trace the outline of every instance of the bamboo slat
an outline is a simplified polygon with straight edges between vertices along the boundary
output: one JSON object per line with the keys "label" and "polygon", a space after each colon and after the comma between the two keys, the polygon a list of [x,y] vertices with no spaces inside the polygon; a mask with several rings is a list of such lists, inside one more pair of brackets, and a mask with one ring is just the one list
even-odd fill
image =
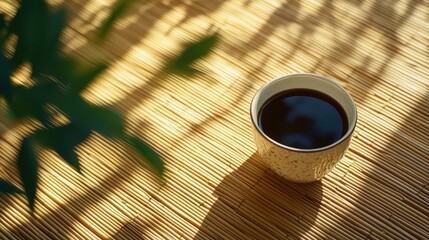
{"label": "bamboo slat", "polygon": [[[128,130],[147,141],[163,158],[166,164],[165,183],[161,181],[118,143],[94,135],[78,149],[83,174],[79,175],[54,153],[43,150],[40,160],[39,188],[34,218],[29,214],[26,199],[19,195],[0,196],[0,239],[426,239],[429,235],[429,124],[429,26],[427,22],[429,6],[425,1],[404,0],[398,1],[250,1],[246,0],[182,1],[138,1],[115,26],[106,43],[104,53],[96,52],[93,41],[98,26],[106,16],[113,1],[88,0],[84,1],[67,1],[69,26],[64,34],[65,51],[87,60],[101,53],[111,59],[111,65],[83,95],[92,103],[110,106],[125,115]],[[319,182],[308,184],[290,183],[268,170],[254,147],[249,114],[249,104],[254,94],[262,84],[276,77],[297,72],[309,72],[334,78],[352,95],[358,107],[359,119],[349,151],[333,171]],[[187,43],[215,31],[219,32],[220,40],[209,56],[195,64],[206,73],[190,78],[161,75],[160,68]],[[32,129],[16,127],[0,133],[0,177],[20,184],[14,161],[21,137]],[[13,1],[0,2],[8,15],[13,14]],[[26,83],[22,73],[13,79],[17,82]],[[8,122],[0,118],[2,130]]]}

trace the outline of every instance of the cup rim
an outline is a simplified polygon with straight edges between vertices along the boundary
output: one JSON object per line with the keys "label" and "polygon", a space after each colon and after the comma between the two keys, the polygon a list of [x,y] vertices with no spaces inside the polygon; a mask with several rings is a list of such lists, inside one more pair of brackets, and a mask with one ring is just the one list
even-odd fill
{"label": "cup rim", "polygon": [[[324,151],[328,149],[332,148],[344,142],[354,131],[357,124],[358,114],[356,105],[351,95],[339,84],[333,80],[322,76],[310,73],[297,73],[293,74],[288,74],[271,80],[262,85],[257,91],[253,97],[251,101],[250,108],[250,115],[252,123],[259,133],[266,139],[277,146],[281,148],[296,152],[307,153],[317,152]],[[253,114],[256,110],[256,99],[260,97],[262,90],[266,88],[275,82],[285,79],[294,77],[305,77],[316,78],[320,80],[328,82],[334,85],[340,89],[347,96],[352,104],[353,108],[353,114],[351,123],[352,123],[348,130],[340,139],[333,143],[329,145],[319,148],[308,149],[304,149],[296,148],[281,144],[276,141],[272,139],[263,132],[258,123],[257,118],[259,113]],[[255,120],[253,117],[254,115],[257,116]]]}

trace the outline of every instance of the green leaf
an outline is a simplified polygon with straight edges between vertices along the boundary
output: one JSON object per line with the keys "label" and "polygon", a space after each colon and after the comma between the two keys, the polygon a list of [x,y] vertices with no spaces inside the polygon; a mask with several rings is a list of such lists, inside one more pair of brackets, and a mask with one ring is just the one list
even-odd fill
{"label": "green leaf", "polygon": [[54,74],[54,75],[58,81],[59,81],[65,85],[70,86],[72,82],[76,81],[78,79],[77,75],[78,77],[77,71],[78,73],[79,66],[78,62],[73,58],[66,56],[62,56],[61,55],[58,61],[59,65],[57,70]]}
{"label": "green leaf", "polygon": [[108,66],[108,64],[104,63],[96,63],[86,68],[76,69],[76,74],[75,78],[71,80],[70,84],[72,91],[79,93],[86,89],[96,78],[99,74],[103,72]]}
{"label": "green leaf", "polygon": [[60,52],[59,48],[60,44],[60,38],[63,30],[65,26],[66,14],[65,8],[63,7],[48,16],[45,24],[43,25],[43,29],[40,29],[39,35],[40,41],[40,48],[35,50],[35,54],[31,60],[32,68],[32,75],[37,76],[41,74],[52,74],[56,72],[59,64],[59,58]]}
{"label": "green leaf", "polygon": [[198,70],[191,66],[198,60],[201,59],[210,53],[210,52],[215,45],[218,40],[218,35],[216,32],[215,34],[205,37],[193,43],[189,44],[183,50],[178,56],[172,59],[166,64],[165,71],[176,74],[181,74],[190,75],[194,74],[198,72]]}
{"label": "green leaf", "polygon": [[157,153],[148,145],[144,142],[138,138],[134,136],[128,136],[126,140],[126,141],[131,149],[132,150],[137,153],[140,157],[144,159],[148,162],[150,166],[154,168],[158,174],[158,175],[162,176],[164,172],[164,163],[163,161]]}
{"label": "green leaf", "polygon": [[97,77],[99,75],[108,68],[108,64],[102,60],[103,61],[92,63],[84,63],[74,58],[62,56],[59,60],[59,66],[55,75],[58,80],[62,83],[70,87],[71,91],[76,94],[80,93],[86,89],[90,84],[92,84]]}
{"label": "green leaf", "polygon": [[100,30],[97,36],[97,41],[100,43],[104,40],[112,27],[117,19],[130,7],[135,0],[117,0],[115,3],[111,12],[107,18],[103,23],[100,28]]}
{"label": "green leaf", "polygon": [[91,130],[99,133],[107,137],[112,138],[121,136],[123,133],[125,128],[125,124],[123,119],[121,115],[107,108],[99,106],[90,105],[83,99],[79,95],[75,94],[67,93],[69,94],[64,94],[61,98],[57,98],[52,102],[60,108],[70,120],[73,123],[79,128],[87,130]]}
{"label": "green leaf", "polygon": [[62,98],[64,95],[59,85],[50,82],[31,87],[17,86],[12,86],[11,90],[12,94],[10,100],[9,98],[8,104],[15,118],[20,119],[28,117],[32,117],[40,121],[45,126],[49,125],[49,116],[45,109],[45,105],[53,99],[58,98]]}
{"label": "green leaf", "polygon": [[79,128],[76,124],[71,123],[66,125],[58,127],[47,129],[38,130],[34,133],[33,137],[37,142],[43,146],[51,149],[58,153],[64,160],[79,172],[80,172],[80,167],[78,158],[75,149],[78,145],[82,143],[88,138],[90,134],[89,130],[83,128]]}
{"label": "green leaf", "polygon": [[4,96],[8,99],[10,99],[11,93],[11,81],[10,77],[11,73],[11,65],[10,61],[4,54],[4,49],[5,33],[4,29],[7,25],[4,14],[0,14],[0,97]]}
{"label": "green leaf", "polygon": [[61,7],[49,17],[48,21],[48,25],[46,27],[46,32],[44,38],[44,45],[45,49],[41,52],[52,51],[51,49],[60,47],[59,46],[60,40],[61,35],[66,23],[66,9],[63,7]]}
{"label": "green leaf", "polygon": [[77,154],[74,149],[58,149],[56,150],[55,150],[63,159],[79,173],[81,173],[80,165],[79,160]]}
{"label": "green leaf", "polygon": [[0,51],[0,97],[4,96],[8,99],[10,99],[11,93],[11,88],[12,86],[10,76],[11,72],[11,68],[10,64],[9,59],[6,58],[3,53],[3,46],[1,46]]}
{"label": "green leaf", "polygon": [[0,48],[3,49],[4,47],[5,42],[7,38],[8,31],[7,26],[8,28],[8,22],[6,20],[6,15],[2,13],[0,15]]}
{"label": "green leaf", "polygon": [[0,179],[0,193],[4,193],[11,194],[17,193],[19,194],[24,192],[18,188],[11,183],[3,179]]}
{"label": "green leaf", "polygon": [[33,212],[34,206],[36,194],[38,179],[38,163],[37,159],[35,155],[33,144],[29,138],[25,138],[22,143],[17,158],[17,165],[19,173],[23,183],[26,196],[29,202],[29,207]]}
{"label": "green leaf", "polygon": [[0,15],[0,32],[4,30],[6,28],[7,24],[6,20],[5,19],[5,15],[6,14],[2,13]]}
{"label": "green leaf", "polygon": [[91,129],[104,135],[111,138],[116,137],[122,135],[125,128],[125,124],[122,116],[115,112],[107,108],[97,106],[91,107],[90,113],[87,120],[87,123]]}
{"label": "green leaf", "polygon": [[28,117],[32,117],[41,116],[41,106],[42,104],[40,99],[28,88],[23,86],[12,87],[12,97],[8,103],[9,106],[15,118],[20,119]]}
{"label": "green leaf", "polygon": [[37,0],[20,1],[20,5],[15,15],[10,24],[10,33],[16,34],[18,38],[14,54],[13,55],[13,64],[12,68],[15,69],[22,63],[27,60],[33,62],[37,62],[39,56],[38,52],[42,49],[43,41],[42,37],[46,26],[46,21],[49,16],[48,8],[45,1]]}

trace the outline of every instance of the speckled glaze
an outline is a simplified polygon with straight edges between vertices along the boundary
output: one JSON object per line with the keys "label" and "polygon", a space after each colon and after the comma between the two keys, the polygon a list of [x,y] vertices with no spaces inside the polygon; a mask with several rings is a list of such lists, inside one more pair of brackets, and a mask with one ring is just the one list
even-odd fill
{"label": "speckled glaze", "polygon": [[[271,81],[264,85],[256,94],[252,101],[250,112],[252,123],[254,139],[258,152],[262,157],[270,169],[279,175],[290,181],[304,183],[319,180],[331,171],[347,151],[357,120],[357,110],[352,98],[341,86],[333,81],[323,77],[311,74],[294,74],[281,77]],[[258,125],[258,112],[265,102],[272,96],[282,91],[295,88],[304,88],[316,90],[326,93],[338,101],[342,106],[346,112],[349,124],[349,129],[345,135],[338,141],[322,148],[312,149],[298,149],[286,146],[274,141],[262,132]]]}

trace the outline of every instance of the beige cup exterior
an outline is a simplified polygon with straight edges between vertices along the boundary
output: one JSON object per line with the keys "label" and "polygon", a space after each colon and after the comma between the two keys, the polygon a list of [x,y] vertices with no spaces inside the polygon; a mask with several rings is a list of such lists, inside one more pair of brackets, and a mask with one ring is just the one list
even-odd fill
{"label": "beige cup exterior", "polygon": [[[323,77],[311,74],[292,74],[275,79],[267,83],[259,89],[252,101],[250,112],[252,123],[254,139],[258,152],[271,170],[290,181],[304,183],[319,180],[332,170],[348,149],[357,120],[357,110],[354,102],[350,95],[338,84],[333,81]],[[278,93],[291,89],[310,89],[322,92],[334,98],[343,108],[347,114],[349,128],[346,134],[338,141],[330,145],[321,148],[313,149],[299,149],[283,145],[273,140],[263,133],[258,124],[258,114],[260,109],[267,100]]]}

